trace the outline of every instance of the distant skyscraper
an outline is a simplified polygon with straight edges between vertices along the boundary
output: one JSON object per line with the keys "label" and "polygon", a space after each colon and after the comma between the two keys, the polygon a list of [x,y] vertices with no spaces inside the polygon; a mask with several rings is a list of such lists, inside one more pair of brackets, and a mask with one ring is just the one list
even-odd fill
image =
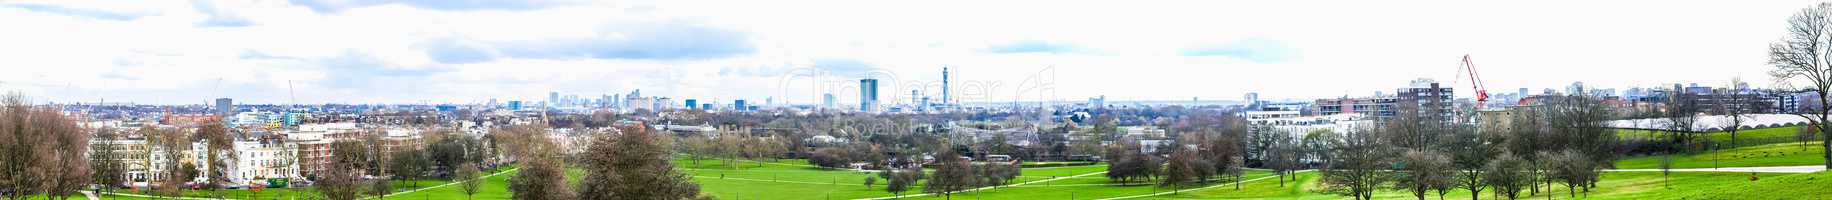
{"label": "distant skyscraper", "polygon": [[1255,92],[1249,92],[1243,95],[1242,103],[1246,105],[1252,105],[1256,104],[1259,100],[1259,95]]}
{"label": "distant skyscraper", "polygon": [[686,99],[685,102],[685,107],[688,109],[695,109],[698,104],[698,103],[697,99]]}
{"label": "distant skyscraper", "polygon": [[861,79],[860,82],[860,110],[863,112],[872,112],[875,110],[878,99],[878,89],[878,79]]}
{"label": "distant skyscraper", "polygon": [[741,99],[739,100],[735,100],[733,105],[734,110],[738,110],[741,111],[746,109],[747,107],[746,101]]}
{"label": "distant skyscraper", "polygon": [[919,99],[919,91],[917,90],[911,90],[910,101],[911,99],[911,105],[917,106],[921,106],[921,102]]}
{"label": "distant skyscraper", "polygon": [[559,102],[559,97],[560,99],[559,93],[555,92],[550,92],[548,96],[548,98],[546,102],[549,107],[557,106]]}
{"label": "distant skyscraper", "polygon": [[1579,82],[1575,82],[1570,85],[1566,87],[1566,93],[1571,95],[1575,95],[1586,94],[1585,89],[1583,84],[1580,80]]}
{"label": "distant skyscraper", "polygon": [[835,96],[831,93],[825,93],[823,97],[823,107],[830,108],[834,108],[837,100]]}
{"label": "distant skyscraper", "polygon": [[949,75],[948,68],[944,67],[942,74],[942,100],[940,104],[944,104],[944,105],[952,103],[951,98],[949,80]]}
{"label": "distant skyscraper", "polygon": [[219,98],[215,99],[216,113],[222,116],[226,116],[234,113],[233,99],[229,98]]}
{"label": "distant skyscraper", "polygon": [[1089,101],[1090,107],[1097,108],[1102,108],[1106,105],[1105,101],[1106,99],[1104,95],[1100,95],[1099,97],[1094,98],[1090,98]]}
{"label": "distant skyscraper", "polygon": [[523,107],[523,102],[521,101],[508,101],[507,105],[509,110],[521,110]]}

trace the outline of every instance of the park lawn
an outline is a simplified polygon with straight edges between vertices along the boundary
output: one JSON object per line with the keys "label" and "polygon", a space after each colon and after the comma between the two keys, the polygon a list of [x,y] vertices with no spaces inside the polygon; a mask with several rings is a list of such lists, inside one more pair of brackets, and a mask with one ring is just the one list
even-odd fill
{"label": "park lawn", "polygon": [[[1593,188],[1587,196],[1580,190],[1577,197],[1588,199],[1796,199],[1806,197],[1824,197],[1832,193],[1832,172],[1825,172],[1806,174],[1755,174],[1760,177],[1758,181],[1749,182],[1750,173],[1694,172],[1676,172],[1665,181],[1659,172],[1605,172],[1597,188]],[[1157,196],[1144,199],[1351,199],[1347,197],[1317,192],[1320,185],[1318,172],[1297,173],[1297,180],[1281,188],[1276,180],[1265,180],[1244,184],[1238,192],[1227,186],[1172,195]],[[1539,195],[1529,195],[1529,191],[1523,190],[1519,199],[1557,199],[1572,199],[1572,193],[1561,185],[1555,185],[1549,192],[1542,186]],[[1393,189],[1379,191],[1373,195],[1376,199],[1414,199],[1409,192]],[[1466,199],[1471,195],[1467,190],[1457,189],[1445,195],[1445,199]],[[1478,199],[1495,199],[1493,187],[1482,191]],[[1435,191],[1427,194],[1427,199],[1435,199]]]}
{"label": "park lawn", "polygon": [[1312,192],[1317,186],[1314,182],[1320,177],[1319,173],[1312,171],[1293,174],[1296,181],[1287,180],[1283,187],[1278,180],[1264,180],[1246,183],[1242,184],[1239,190],[1235,190],[1232,186],[1222,187],[1204,190],[1191,191],[1175,195],[1156,196],[1148,199],[1339,199],[1345,197]]}
{"label": "park lawn", "polygon": [[[1794,137],[1803,126],[1788,126],[1786,127],[1780,127],[1756,129],[1739,130],[1736,136],[1743,139],[1752,138],[1785,137]],[[1712,132],[1709,136],[1712,140],[1719,141],[1730,141],[1731,134],[1727,131],[1720,132]]]}
{"label": "park lawn", "polygon": [[[1091,184],[1079,184],[1057,183],[1059,181],[1052,181],[1014,187],[1006,187],[995,189],[956,194],[952,198],[973,199],[1091,199],[1119,197],[1152,194],[1162,192],[1171,192],[1171,188],[1159,187],[1153,182],[1137,185],[1110,185],[1102,175],[1091,175],[1082,178],[1099,177],[1100,182]],[[1205,185],[1183,187],[1184,192],[1231,189],[1232,182],[1215,181]],[[1268,171],[1252,170],[1242,176],[1248,181],[1273,175]],[[947,199],[944,197],[931,195],[912,199]],[[1269,181],[1277,181],[1272,179],[1262,179],[1257,181],[1244,183],[1255,183]],[[1199,190],[1194,189],[1210,186],[1218,186],[1214,188]]]}
{"label": "park lawn", "polygon": [[[868,188],[862,184],[865,177],[876,177],[874,173],[846,170],[826,169],[806,165],[804,160],[786,160],[767,163],[760,166],[755,162],[739,162],[738,171],[720,161],[704,160],[698,165],[688,160],[676,159],[675,163],[701,186],[702,192],[724,199],[847,199],[897,196],[883,190],[886,180],[878,179],[877,184]],[[1042,181],[1027,185],[953,194],[953,198],[976,199],[1054,199],[1115,197],[1165,192],[1169,189],[1148,185],[1113,185],[1102,173],[1106,170],[1104,165],[1087,166],[1026,168],[1018,179],[1011,180],[1011,184],[1060,178],[1052,181]],[[1268,171],[1250,171],[1244,178],[1251,179],[1270,176]],[[920,187],[914,187],[901,195],[922,194]],[[948,197],[934,196],[907,197],[913,199],[940,199]]]}
{"label": "park lawn", "polygon": [[[1804,147],[1799,143],[1786,143],[1763,145],[1686,155],[1677,155],[1674,159],[1674,168],[1699,168],[1728,167],[1790,166],[1815,165],[1823,165],[1823,149],[1818,142],[1808,142]],[[1622,169],[1658,169],[1661,156],[1641,156],[1618,160],[1615,168]]]}
{"label": "park lawn", "polygon": [[[874,173],[841,169],[820,168],[807,164],[805,160],[793,159],[760,162],[740,160],[732,163],[738,166],[728,165],[722,160],[701,160],[698,165],[687,159],[676,159],[672,162],[680,171],[689,175],[692,180],[700,185],[702,193],[709,194],[720,199],[845,199],[893,196],[894,194],[884,191],[884,186],[888,181],[880,178]],[[863,184],[865,177],[872,177],[878,180],[869,189]],[[912,187],[906,194],[918,193],[921,187]]]}
{"label": "park lawn", "polygon": [[[1739,130],[1736,136],[1741,139],[1756,138],[1789,137],[1794,137],[1803,126],[1786,126],[1779,127]],[[1616,129],[1616,134],[1625,140],[1634,140],[1638,139],[1642,140],[1657,139],[1661,138],[1660,132],[1648,130]],[[1722,142],[1729,142],[1732,135],[1727,131],[1712,132],[1706,133],[1709,139]]]}
{"label": "park lawn", "polygon": [[1709,190],[1698,196],[1704,199],[1755,199],[1749,197],[1756,197],[1774,199],[1797,198],[1825,198],[1832,197],[1832,171],[1823,171],[1818,173],[1796,174],[1764,177],[1760,180],[1747,184],[1731,184],[1723,189]]}
{"label": "park lawn", "polygon": [[[419,188],[429,188],[452,182],[445,180],[424,180],[406,181],[392,181],[393,188],[396,192],[386,198],[419,198],[442,199],[463,199],[462,187],[457,184],[413,192],[401,192]],[[480,187],[480,192],[477,199],[509,199],[509,194],[506,188],[507,178],[515,172],[511,171],[497,176],[487,177],[484,185]],[[319,195],[311,188],[266,188],[259,193],[259,199],[291,199],[295,198],[302,199],[315,198]],[[236,190],[223,190],[224,198],[235,199],[254,199],[255,195],[251,190],[238,189]],[[187,197],[212,197],[207,191],[186,190]],[[148,199],[143,197],[133,197],[113,195],[100,195],[100,199]],[[486,170],[482,172],[484,176],[490,175],[505,169],[512,170],[511,166],[506,166],[493,170]],[[114,193],[129,193],[125,190],[115,190]],[[414,182],[418,182],[418,187],[413,187]],[[150,195],[144,192],[134,194]]]}

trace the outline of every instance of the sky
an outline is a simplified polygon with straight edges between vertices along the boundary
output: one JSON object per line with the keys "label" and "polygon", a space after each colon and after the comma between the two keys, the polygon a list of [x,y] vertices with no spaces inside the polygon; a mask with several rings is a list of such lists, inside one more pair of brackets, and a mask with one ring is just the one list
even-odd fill
{"label": "sky", "polygon": [[940,100],[942,68],[949,69],[952,100],[970,102],[1039,101],[1081,101],[1104,94],[1109,100],[1236,100],[1251,91],[1266,99],[1316,99],[1389,93],[1420,77],[1434,79],[1469,98],[1470,80],[1459,75],[1462,55],[1470,55],[1490,93],[1561,88],[1580,81],[1592,88],[1656,87],[1680,82],[1722,87],[1735,77],[1759,87],[1781,86],[1767,75],[1766,46],[1782,38],[1786,18],[1818,1],[1192,1],[1102,2],[1026,1],[594,1],[554,0],[506,1],[476,0],[0,1],[0,73],[0,91],[18,92],[40,102],[128,102],[146,104],[203,104],[219,96],[255,104],[384,103],[480,103],[492,100],[545,101],[549,92],[586,97],[628,93],[726,103],[735,100],[789,104],[817,104],[823,94],[834,94],[842,104],[859,101],[859,78],[880,78],[880,101],[909,103],[911,91]]}

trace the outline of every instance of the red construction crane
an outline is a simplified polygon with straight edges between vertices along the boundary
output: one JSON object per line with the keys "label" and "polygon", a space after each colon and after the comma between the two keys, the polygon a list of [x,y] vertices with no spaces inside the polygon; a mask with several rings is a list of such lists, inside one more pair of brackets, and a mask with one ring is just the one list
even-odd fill
{"label": "red construction crane", "polygon": [[[1479,109],[1485,104],[1488,99],[1488,95],[1480,77],[1473,64],[1472,60],[1468,54],[1467,54],[1462,57],[1462,66],[1460,66],[1458,76],[1463,75],[1462,71],[1467,70],[1471,81],[1472,81],[1472,87],[1475,93],[1477,103],[1476,108]],[[1455,80],[1461,80],[1461,77]]]}

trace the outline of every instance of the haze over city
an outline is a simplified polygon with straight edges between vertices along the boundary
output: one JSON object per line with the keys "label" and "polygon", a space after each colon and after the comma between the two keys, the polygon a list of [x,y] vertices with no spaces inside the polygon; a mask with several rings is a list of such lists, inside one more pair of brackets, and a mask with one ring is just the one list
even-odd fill
{"label": "haze over city", "polygon": [[975,1],[427,0],[196,0],[174,1],[0,0],[0,199],[356,200],[361,199],[665,200],[834,199],[866,200],[1209,199],[1667,199],[1821,199],[1832,197],[1832,22],[1832,0],[1728,1],[1108,1]]}
{"label": "haze over city", "polygon": [[[819,104],[823,93],[834,93],[844,102],[857,102],[856,80],[868,76],[887,80],[885,93],[903,99],[913,89],[933,98],[940,90],[905,86],[938,83],[943,67],[950,69],[958,90],[984,95],[956,96],[966,102],[1077,101],[1102,95],[1115,100],[1239,100],[1243,93],[1258,92],[1262,99],[1309,99],[1367,95],[1401,86],[1416,78],[1431,78],[1466,91],[1469,86],[1457,77],[1461,55],[1471,54],[1488,87],[1496,90],[1562,88],[1578,80],[1598,88],[1662,87],[1674,83],[1722,86],[1735,76],[1762,88],[1772,87],[1764,48],[1784,35],[1785,18],[1810,1],[1697,2],[1689,1],[1557,1],[1509,2],[1423,1],[1393,2],[1180,1],[1118,4],[1039,1],[856,2],[852,1],[614,1],[197,1],[119,3],[79,1],[7,1],[0,4],[0,42],[1,90],[25,92],[44,102],[129,102],[145,104],[199,104],[223,96],[254,104],[379,103],[480,103],[491,99],[540,101],[550,92],[587,96],[622,94],[640,89],[646,94],[684,98],[763,101],[770,98],[781,104]],[[1618,77],[1625,74],[1660,77],[1656,82]]]}

